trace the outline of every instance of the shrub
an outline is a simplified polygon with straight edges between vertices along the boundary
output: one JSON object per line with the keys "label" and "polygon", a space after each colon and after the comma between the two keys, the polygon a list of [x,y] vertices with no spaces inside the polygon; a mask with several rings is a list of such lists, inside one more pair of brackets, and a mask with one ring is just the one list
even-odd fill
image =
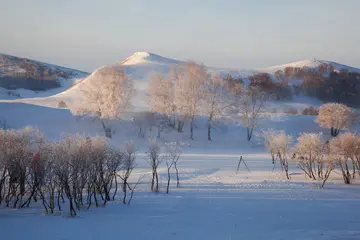
{"label": "shrub", "polygon": [[317,116],[319,113],[319,109],[318,109],[314,107],[311,106],[306,108],[302,111],[302,115],[306,115]]}
{"label": "shrub", "polygon": [[57,106],[59,108],[67,108],[67,104],[63,101],[60,101]]}
{"label": "shrub", "polygon": [[297,109],[287,109],[285,112],[286,114],[297,115],[299,113]]}

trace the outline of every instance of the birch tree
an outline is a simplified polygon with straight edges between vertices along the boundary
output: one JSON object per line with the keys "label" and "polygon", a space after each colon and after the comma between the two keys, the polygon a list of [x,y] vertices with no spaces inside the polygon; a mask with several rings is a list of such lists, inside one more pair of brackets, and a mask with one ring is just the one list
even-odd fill
{"label": "birch tree", "polygon": [[234,100],[233,109],[234,117],[239,119],[242,124],[246,127],[247,131],[247,140],[250,141],[252,137],[254,130],[259,126],[260,120],[264,117],[266,104],[268,98],[265,92],[261,91],[258,87],[250,87],[247,89],[233,91],[235,94],[233,100]]}
{"label": "birch tree", "polygon": [[219,117],[221,117],[226,110],[230,106],[229,98],[224,80],[217,76],[208,79],[204,85],[204,95],[201,102],[201,113],[208,117],[208,122],[207,120],[208,128],[207,134],[208,136],[208,140],[212,142],[211,132],[214,120],[215,120]]}
{"label": "birch tree", "polygon": [[175,124],[176,119],[175,115],[176,111],[174,87],[175,87],[175,67],[172,67],[170,73],[168,77],[163,74],[159,73],[152,76],[149,87],[149,94],[150,99],[149,101],[152,112],[161,114],[167,116],[168,122],[170,126],[175,128]]}
{"label": "birch tree", "polygon": [[107,125],[105,121],[111,119],[119,119],[131,105],[131,98],[134,92],[132,82],[127,77],[122,69],[115,67],[105,67],[98,70],[86,79],[80,86],[82,95],[82,99],[71,109],[72,113],[76,115],[88,115],[100,118],[103,129],[107,137],[112,138],[111,128]]}
{"label": "birch tree", "polygon": [[177,74],[177,79],[175,91],[175,103],[177,107],[179,112],[184,118],[189,119],[190,123],[190,139],[194,139],[194,126],[195,116],[199,113],[200,109],[200,103],[204,96],[204,85],[208,79],[208,74],[205,67],[203,65],[199,65],[193,62],[187,62],[180,66],[180,70],[178,76]]}

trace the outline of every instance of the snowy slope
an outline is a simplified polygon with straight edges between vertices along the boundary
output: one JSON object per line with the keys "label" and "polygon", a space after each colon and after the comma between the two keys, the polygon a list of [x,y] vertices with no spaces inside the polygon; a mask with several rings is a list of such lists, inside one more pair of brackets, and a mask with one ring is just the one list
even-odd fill
{"label": "snowy slope", "polygon": [[258,71],[272,74],[279,70],[283,70],[287,67],[296,67],[301,68],[306,67],[310,69],[317,69],[321,63],[331,64],[334,68],[334,69],[339,71],[345,69],[352,72],[360,72],[360,69],[358,68],[353,67],[345,65],[331,61],[319,60],[313,59],[315,60],[306,60],[289,63],[285,64],[268,67],[269,68],[258,69]]}
{"label": "snowy slope", "polygon": [[[63,91],[69,88],[84,78],[89,75],[89,73],[38,61],[25,58],[17,57],[0,53],[0,99],[12,99],[23,98],[44,97],[54,95]],[[51,84],[58,87],[50,87],[39,90],[32,89],[33,85],[31,84],[38,84],[39,81],[50,82],[52,81],[57,83]],[[24,82],[27,82],[26,86],[22,86]],[[42,73],[44,77],[40,77]]]}
{"label": "snowy slope", "polygon": [[[110,66],[117,68],[122,68],[129,78],[133,80],[136,93],[136,95],[133,99],[134,111],[139,111],[148,110],[148,101],[147,90],[151,75],[155,73],[159,73],[168,74],[173,65],[181,64],[183,61],[167,58],[153,53],[145,52],[137,52],[120,63]],[[336,70],[346,69],[350,71],[360,72],[360,69],[353,68],[348,66],[329,61],[315,60],[307,60],[261,69],[256,69],[252,70],[244,69],[224,69],[211,67],[207,67],[209,74],[218,75],[226,76],[228,73],[235,77],[242,77],[246,85],[249,83],[249,77],[255,74],[262,73],[268,73],[275,82],[276,80],[274,73],[278,70],[283,70],[288,66],[299,67],[317,68],[320,64],[325,63],[332,64]],[[61,92],[57,90],[53,92],[47,92],[45,96],[29,94],[30,99],[22,99],[12,100],[9,102],[20,102],[42,106],[57,108],[59,101],[64,101],[69,106],[78,100],[81,95],[80,87],[86,87],[87,81],[94,77],[97,71],[95,71],[86,78],[80,80],[76,80],[77,84],[69,88],[65,87],[61,88],[65,91]],[[286,109],[296,105],[299,111],[308,106],[318,106],[321,104],[318,100],[305,97],[301,97],[289,102],[277,102],[273,104]],[[302,79],[293,79],[288,84],[300,84]],[[25,96],[27,95],[22,91]]]}
{"label": "snowy slope", "polygon": [[[161,141],[170,140],[185,140],[190,144],[186,147],[178,165],[180,170],[180,188],[176,188],[174,171],[170,171],[172,179],[170,194],[165,194],[166,178],[166,166],[164,162],[159,166],[160,193],[149,193],[151,170],[145,157],[148,138],[156,136],[156,129],[147,132],[145,139],[137,137],[137,129],[132,123],[124,121],[112,124],[116,131],[110,143],[115,147],[122,147],[126,141],[134,140],[138,149],[135,169],[129,181],[132,184],[145,174],[136,190],[132,203],[128,206],[121,203],[122,193],[118,192],[115,202],[109,202],[106,207],[92,207],[88,210],[78,211],[79,216],[74,219],[67,218],[68,210],[64,207],[62,212],[57,212],[53,215],[44,216],[41,202],[33,204],[28,208],[18,210],[0,207],[0,217],[1,235],[3,239],[23,239],[34,235],[38,240],[53,239],[114,239],[120,235],[116,230],[120,225],[123,230],[120,236],[132,239],[249,239],[267,239],[271,240],[288,239],[306,240],[311,239],[324,240],[347,239],[359,239],[360,233],[359,228],[360,220],[352,213],[360,207],[360,189],[358,184],[347,186],[343,184],[338,170],[334,173],[324,189],[317,188],[319,181],[305,180],[303,173],[297,168],[295,163],[290,162],[290,170],[291,180],[286,180],[278,165],[273,169],[270,154],[266,152],[262,143],[247,142],[245,129],[231,124],[215,129],[212,142],[207,141],[206,119],[199,118],[196,123],[195,140],[190,142],[187,127],[183,134],[175,132],[163,133]],[[48,139],[58,139],[61,133],[72,133],[81,132],[94,136],[103,134],[100,123],[89,119],[77,119],[67,110],[49,108],[19,103],[0,103],[0,112],[8,113],[3,117],[14,129],[30,125],[38,126]],[[263,122],[262,127],[280,129],[296,138],[300,132],[317,132],[322,131],[311,116],[291,116],[278,120],[269,119]],[[235,173],[240,154],[244,158],[251,172],[241,165],[239,173]],[[22,231],[18,231],[18,226],[22,226]]]}

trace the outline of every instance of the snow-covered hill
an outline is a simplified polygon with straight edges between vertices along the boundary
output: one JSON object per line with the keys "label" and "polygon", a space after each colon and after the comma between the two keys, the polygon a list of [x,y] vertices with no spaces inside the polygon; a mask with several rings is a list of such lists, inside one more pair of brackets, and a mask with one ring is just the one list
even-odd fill
{"label": "snow-covered hill", "polygon": [[38,61],[25,58],[17,57],[0,53],[0,98],[3,99],[29,98],[36,97],[44,97],[54,95],[63,91],[71,87],[89,74],[85,72]]}
{"label": "snow-covered hill", "polygon": [[[145,52],[137,52],[120,63],[107,67],[120,68],[124,70],[128,77],[133,80],[136,93],[136,95],[133,100],[134,111],[148,110],[148,105],[147,88],[152,74],[159,73],[168,74],[172,66],[183,63],[183,61],[167,58],[153,53]],[[207,68],[209,73],[215,75],[215,74],[225,76],[230,73],[233,77],[241,77],[247,85],[249,82],[249,77],[255,74],[266,73],[275,81],[276,79],[275,75],[278,70],[284,71],[288,67],[292,67],[313,69],[317,69],[320,65],[325,63],[333,66],[334,69],[339,71],[344,69],[351,71],[360,72],[360,69],[355,68],[329,61],[315,60],[307,60],[280,65],[267,68],[250,70],[246,69],[224,69],[212,67]],[[26,99],[17,99],[9,102],[19,102],[54,108],[57,108],[60,101],[64,102],[69,106],[78,100],[81,95],[81,88],[86,86],[87,82],[96,76],[98,69],[85,78],[78,81],[74,85],[70,84],[61,89],[65,90],[61,92],[56,90],[52,96],[47,95],[38,97],[30,96]],[[314,100],[314,104],[309,104],[310,100],[306,97],[306,103],[301,102],[303,98],[296,98],[291,104],[307,106],[310,105],[319,106],[319,101]],[[291,84],[298,84],[303,80],[299,79],[299,81],[293,79]],[[281,106],[285,106],[289,104],[281,104]],[[46,92],[50,93],[51,91]]]}
{"label": "snow-covered hill", "polygon": [[347,70],[351,72],[360,72],[360,69],[331,61],[319,60],[316,59],[312,60],[306,60],[289,63],[285,64],[268,67],[269,68],[258,69],[258,71],[267,73],[272,74],[279,70],[283,70],[288,67],[293,67],[302,68],[306,67],[310,69],[318,69],[320,64],[328,64],[333,66],[335,71],[336,70],[338,71],[343,70]]}

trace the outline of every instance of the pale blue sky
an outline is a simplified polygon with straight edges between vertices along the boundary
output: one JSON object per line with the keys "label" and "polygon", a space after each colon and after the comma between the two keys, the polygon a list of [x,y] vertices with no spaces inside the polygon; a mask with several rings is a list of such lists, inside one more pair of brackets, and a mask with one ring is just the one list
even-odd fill
{"label": "pale blue sky", "polygon": [[89,71],[104,65],[119,62],[136,51],[146,51],[177,59],[199,61],[211,66],[238,68],[259,68],[294,61],[314,58],[332,60],[360,68],[360,0],[198,0],[182,0],[178,1],[166,0],[102,0],[0,0],[0,52],[32,58],[48,62]]}

